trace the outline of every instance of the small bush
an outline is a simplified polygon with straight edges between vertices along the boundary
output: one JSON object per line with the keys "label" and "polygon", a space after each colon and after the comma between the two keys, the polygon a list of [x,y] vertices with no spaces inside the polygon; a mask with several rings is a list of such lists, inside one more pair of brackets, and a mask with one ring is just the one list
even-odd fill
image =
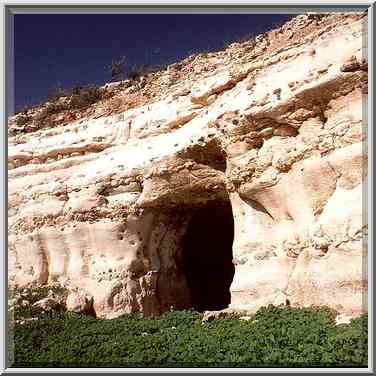
{"label": "small bush", "polygon": [[23,114],[23,115],[27,115],[27,114],[31,108],[31,106],[26,106],[19,112]]}
{"label": "small bush", "polygon": [[126,60],[127,60],[125,56],[123,56],[117,59],[113,59],[112,62],[107,68],[110,74],[112,80],[113,79],[122,79],[125,73]]}
{"label": "small bush", "polygon": [[141,76],[142,76],[148,73],[145,67],[141,65],[139,66],[134,66],[129,70],[127,74],[127,78],[134,81],[139,80]]}
{"label": "small bush", "polygon": [[31,117],[26,115],[19,115],[18,117],[17,115],[16,122],[17,126],[22,126],[26,124],[31,121]]}
{"label": "small bush", "polygon": [[149,74],[155,73],[166,70],[168,65],[167,63],[163,63],[165,64],[161,64],[151,65],[146,68],[146,72]]}
{"label": "small bush", "polygon": [[45,108],[45,111],[47,115],[55,114],[65,110],[67,109],[67,105],[61,102],[60,103],[58,99],[56,102],[48,103]]}
{"label": "small bush", "polygon": [[89,86],[91,87],[83,88],[77,87],[73,89],[72,94],[70,97],[68,109],[82,109],[87,107],[97,102],[101,99],[103,94],[103,90],[99,88],[94,86]]}
{"label": "small bush", "polygon": [[47,97],[50,102],[56,102],[59,98],[70,95],[69,94],[69,90],[63,88],[59,86],[55,86],[48,90],[48,92]]}
{"label": "small bush", "polygon": [[[74,87],[71,89],[61,90],[55,93],[59,93],[50,97],[50,101],[47,106],[48,113],[51,114],[60,112],[66,110],[75,110],[82,109],[86,108],[102,99],[110,96],[105,89],[94,85],[90,85],[85,87],[79,86]],[[61,101],[62,97],[66,97],[65,101]]]}

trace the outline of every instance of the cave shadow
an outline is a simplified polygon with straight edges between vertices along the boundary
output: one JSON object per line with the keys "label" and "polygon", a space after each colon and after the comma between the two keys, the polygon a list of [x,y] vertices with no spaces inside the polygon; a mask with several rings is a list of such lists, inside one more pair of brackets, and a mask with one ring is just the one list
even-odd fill
{"label": "cave shadow", "polygon": [[213,206],[208,206],[195,210],[187,228],[186,234],[183,238],[183,254],[182,252],[183,269],[190,291],[192,304],[192,308],[201,312],[205,310],[220,310],[228,307],[231,301],[230,288],[234,275],[235,269],[233,264],[232,247],[234,236],[234,221],[230,202],[225,201]]}

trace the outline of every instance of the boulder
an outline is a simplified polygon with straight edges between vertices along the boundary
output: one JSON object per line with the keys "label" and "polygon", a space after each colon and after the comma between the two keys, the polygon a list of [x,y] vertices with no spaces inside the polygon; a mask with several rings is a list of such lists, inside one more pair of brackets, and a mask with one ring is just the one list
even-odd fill
{"label": "boulder", "polygon": [[41,308],[44,311],[49,311],[54,310],[60,307],[61,305],[60,299],[53,297],[46,297],[34,303],[33,306]]}
{"label": "boulder", "polygon": [[85,292],[83,291],[73,291],[68,294],[66,301],[66,307],[67,311],[69,311],[77,313],[81,313],[85,314],[90,312],[92,310],[93,306],[93,297]]}

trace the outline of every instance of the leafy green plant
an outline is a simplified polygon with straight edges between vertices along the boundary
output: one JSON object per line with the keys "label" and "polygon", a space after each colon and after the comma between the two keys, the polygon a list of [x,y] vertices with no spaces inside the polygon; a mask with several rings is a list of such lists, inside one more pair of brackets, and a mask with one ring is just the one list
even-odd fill
{"label": "leafy green plant", "polygon": [[48,313],[40,316],[38,320],[15,326],[15,366],[20,367],[73,367],[201,367],[337,367],[350,366],[365,367],[367,363],[367,314],[354,320],[350,324],[335,326],[335,312],[327,308],[311,308],[307,309],[287,308],[269,306],[261,309],[248,321],[233,317],[202,323],[200,313],[188,310],[169,312],[157,317],[143,317],[139,314],[127,315],[111,320],[97,320],[91,317],[62,312]]}

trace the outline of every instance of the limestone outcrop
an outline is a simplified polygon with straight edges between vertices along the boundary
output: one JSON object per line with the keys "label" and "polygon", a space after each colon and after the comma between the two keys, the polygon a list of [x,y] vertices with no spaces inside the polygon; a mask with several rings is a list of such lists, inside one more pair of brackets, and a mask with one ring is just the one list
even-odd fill
{"label": "limestone outcrop", "polygon": [[192,297],[184,270],[182,243],[193,214],[202,207],[231,204],[234,223],[232,254],[235,270],[230,289],[231,297],[230,308],[251,311],[267,304],[289,304],[293,306],[328,305],[347,315],[357,315],[366,309],[367,283],[367,230],[365,198],[367,124],[364,114],[367,92],[366,14],[356,13],[301,14],[279,28],[247,42],[233,44],[223,51],[192,56],[159,72],[149,74],[134,82],[110,84],[106,89],[115,91],[111,98],[94,104],[84,113],[54,115],[55,123],[34,120],[42,109],[31,109],[25,122],[17,115],[9,119],[8,185],[9,211],[9,275],[11,283],[19,286],[40,285],[58,282],[72,290],[80,289],[84,298],[72,298],[72,307],[88,304],[85,296],[92,296],[96,316],[110,318],[126,312],[141,312],[150,315],[192,306]]}

